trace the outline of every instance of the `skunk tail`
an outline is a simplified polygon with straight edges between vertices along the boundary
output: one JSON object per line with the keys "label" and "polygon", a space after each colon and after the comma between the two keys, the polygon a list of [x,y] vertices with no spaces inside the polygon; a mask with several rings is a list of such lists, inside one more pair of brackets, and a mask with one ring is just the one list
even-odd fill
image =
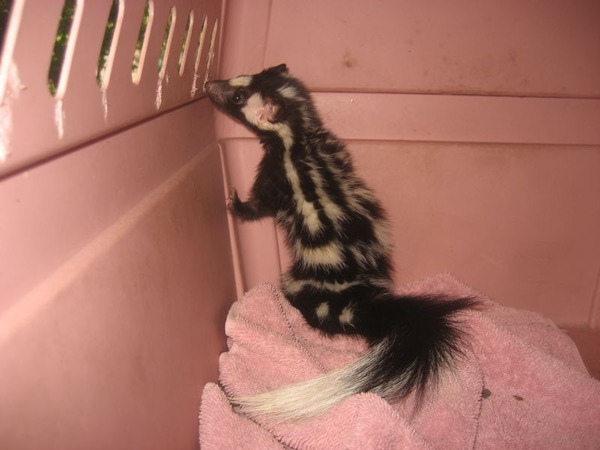
{"label": "skunk tail", "polygon": [[251,396],[230,399],[236,410],[251,417],[265,415],[279,422],[302,420],[318,416],[350,396],[364,392],[376,393],[385,399],[401,399],[414,391],[421,397],[430,382],[435,382],[440,370],[450,365],[453,358],[461,353],[464,335],[454,317],[456,313],[473,305],[475,301],[470,298],[448,299],[437,297],[392,296],[364,303],[363,310],[356,311],[354,326],[371,344],[370,349],[360,358],[351,364],[309,380],[297,383],[275,390]]}

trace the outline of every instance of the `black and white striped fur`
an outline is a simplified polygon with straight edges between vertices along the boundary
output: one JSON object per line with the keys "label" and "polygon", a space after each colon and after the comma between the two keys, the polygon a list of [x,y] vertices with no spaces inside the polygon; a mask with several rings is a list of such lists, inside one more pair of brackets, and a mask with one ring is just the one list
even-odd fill
{"label": "black and white striped fur", "polygon": [[472,305],[471,299],[399,296],[393,293],[390,245],[385,214],[376,198],[354,171],[351,158],[343,143],[324,127],[305,86],[290,74],[284,64],[253,75],[206,83],[206,90],[209,97],[217,107],[246,126],[260,138],[264,151],[249,198],[242,202],[234,191],[228,206],[234,215],[248,222],[272,215],[285,232],[293,259],[291,269],[281,276],[282,290],[291,304],[299,310],[310,325],[329,335],[340,333],[365,336],[371,349],[353,364],[311,380],[250,397],[232,399],[232,403],[247,415],[268,414],[279,420],[296,420],[316,416],[349,396],[362,392],[374,392],[387,399],[399,399],[414,391],[421,395],[426,387],[460,350],[462,334],[453,318],[454,314]]}

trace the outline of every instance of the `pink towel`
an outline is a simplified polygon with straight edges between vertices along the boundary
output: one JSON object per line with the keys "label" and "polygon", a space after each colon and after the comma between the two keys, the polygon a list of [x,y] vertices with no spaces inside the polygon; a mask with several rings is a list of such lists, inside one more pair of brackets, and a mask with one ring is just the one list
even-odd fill
{"label": "pink towel", "polygon": [[[484,302],[479,310],[462,313],[461,317],[470,334],[471,347],[451,371],[446,371],[420,408],[414,408],[414,397],[391,405],[372,393],[352,396],[316,419],[292,424],[273,424],[265,417],[254,422],[233,412],[223,390],[211,382],[204,387],[200,415],[200,441],[202,449],[390,449],[399,448],[422,449],[600,449],[600,383],[589,376],[572,341],[551,322],[536,314],[499,306],[468,288],[449,275],[441,275],[402,288],[401,292],[420,293],[443,292],[448,294],[475,295]],[[226,324],[229,351],[220,356],[220,382],[224,390],[233,395],[247,395],[268,390],[312,377],[354,360],[366,348],[362,340],[346,337],[326,338],[307,326],[300,315],[274,286],[264,284],[253,289],[232,306]]]}

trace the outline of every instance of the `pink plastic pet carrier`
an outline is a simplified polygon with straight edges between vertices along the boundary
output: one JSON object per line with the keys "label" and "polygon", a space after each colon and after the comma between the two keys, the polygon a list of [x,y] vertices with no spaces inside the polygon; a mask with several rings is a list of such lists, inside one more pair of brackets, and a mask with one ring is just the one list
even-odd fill
{"label": "pink plastic pet carrier", "polygon": [[247,130],[214,110],[203,89],[206,80],[253,73],[282,62],[308,85],[326,125],[348,144],[358,172],[381,198],[393,228],[395,277],[398,287],[447,272],[500,305],[541,313],[566,331],[575,342],[590,375],[600,377],[600,2],[583,0],[521,1],[435,0],[329,1],[243,0],[14,0],[2,2],[2,53],[0,71],[0,433],[1,449],[190,449],[198,446],[198,413],[203,385],[219,378],[219,355],[226,350],[225,321],[231,303],[262,282],[276,283],[288,260],[283,240],[272,220],[243,224],[226,214],[226,195],[235,187],[243,198],[250,188],[261,152],[260,143]]}

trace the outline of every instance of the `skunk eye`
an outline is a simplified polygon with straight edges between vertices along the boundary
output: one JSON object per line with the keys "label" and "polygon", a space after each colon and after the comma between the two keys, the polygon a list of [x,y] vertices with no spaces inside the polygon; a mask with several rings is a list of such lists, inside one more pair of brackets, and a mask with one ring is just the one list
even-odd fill
{"label": "skunk eye", "polygon": [[246,97],[245,93],[241,90],[237,90],[233,95],[232,100],[234,104],[239,105],[240,105],[245,102],[246,98]]}

